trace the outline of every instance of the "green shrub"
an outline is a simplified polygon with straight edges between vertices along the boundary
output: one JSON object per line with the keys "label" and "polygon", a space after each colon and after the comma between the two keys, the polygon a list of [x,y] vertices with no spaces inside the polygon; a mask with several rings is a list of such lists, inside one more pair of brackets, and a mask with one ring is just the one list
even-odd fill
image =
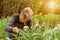
{"label": "green shrub", "polygon": [[[14,36],[17,37],[14,39],[19,40],[60,40],[60,15],[51,14],[45,15],[44,16],[41,14],[37,14],[31,17],[33,18],[31,19],[33,24],[37,21],[39,21],[39,25],[40,24],[38,28],[36,29],[37,28],[33,26],[32,25],[31,30],[27,27],[29,26],[24,26],[26,27],[22,30],[21,28],[18,36],[18,34]],[[9,17],[8,17],[4,19],[0,19],[0,40],[1,38],[5,40],[6,35],[5,37],[4,27],[8,21]]]}
{"label": "green shrub", "polygon": [[0,40],[3,39],[5,39],[5,34],[4,27],[7,23],[9,19],[9,17],[8,17],[4,19],[0,19],[0,37],[1,39]]}

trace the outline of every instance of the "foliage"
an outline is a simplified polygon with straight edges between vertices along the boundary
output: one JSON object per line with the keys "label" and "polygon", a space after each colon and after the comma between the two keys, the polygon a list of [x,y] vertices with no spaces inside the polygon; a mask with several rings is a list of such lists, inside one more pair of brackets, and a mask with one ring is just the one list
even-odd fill
{"label": "foliage", "polygon": [[[17,37],[14,39],[19,40],[60,40],[60,15],[51,14],[45,15],[44,16],[40,13],[41,14],[34,14],[36,15],[32,16],[32,20],[31,18],[33,24],[37,21],[39,21],[39,25],[40,24],[38,28],[36,30],[36,27],[32,26],[30,31],[30,28],[29,30],[28,26],[24,26],[26,27],[22,30],[21,28],[20,31],[19,36],[18,34],[14,36]],[[3,29],[5,25],[6,24],[8,19],[10,18],[8,17],[5,19],[1,19],[0,22],[0,39],[2,37],[4,39],[6,37],[4,32]],[[3,20],[4,20],[4,21],[3,22]]]}
{"label": "foliage", "polygon": [[40,13],[41,14],[36,14],[32,17],[32,21],[34,24],[35,21],[39,21],[40,25],[43,25],[50,28],[50,27],[53,28],[57,25],[55,24],[60,24],[60,15],[51,14],[45,15],[44,16]]}
{"label": "foliage", "polygon": [[[40,8],[39,1],[41,0],[2,0],[4,1],[1,0],[1,6],[0,4],[1,8],[0,7],[1,15],[2,19],[3,18],[9,15],[9,16],[15,13],[21,13],[22,10],[26,7],[31,7],[31,8],[34,12],[35,13],[39,12],[37,11],[41,9]],[[3,7],[2,8],[2,6],[3,6]]]}
{"label": "foliage", "polygon": [[5,35],[4,26],[7,24],[9,17],[8,17],[4,19],[0,19],[0,40],[5,39]]}

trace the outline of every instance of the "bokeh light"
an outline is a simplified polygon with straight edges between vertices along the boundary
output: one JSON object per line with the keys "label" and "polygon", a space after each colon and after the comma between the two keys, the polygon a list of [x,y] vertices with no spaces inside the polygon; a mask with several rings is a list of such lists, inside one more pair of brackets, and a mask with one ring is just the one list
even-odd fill
{"label": "bokeh light", "polygon": [[[41,6],[41,12],[43,12],[45,14],[51,13],[55,13],[60,14],[60,0],[42,0],[42,4],[40,4]],[[40,1],[40,3],[41,3],[41,2]]]}
{"label": "bokeh light", "polygon": [[55,4],[54,1],[51,1],[47,4],[49,8],[54,9],[55,8]]}

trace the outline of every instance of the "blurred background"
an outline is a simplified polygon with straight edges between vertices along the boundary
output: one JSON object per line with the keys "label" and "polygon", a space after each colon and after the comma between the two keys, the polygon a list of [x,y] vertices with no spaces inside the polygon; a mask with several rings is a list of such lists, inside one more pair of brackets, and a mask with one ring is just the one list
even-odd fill
{"label": "blurred background", "polygon": [[22,10],[26,7],[30,7],[33,11],[35,15],[33,15],[31,19],[32,21],[33,26],[35,22],[38,21],[39,23],[39,27],[36,29],[34,25],[31,30],[27,29],[26,30],[24,29],[25,30],[20,30],[20,33],[18,33],[24,36],[20,36],[18,37],[16,36],[18,40],[21,40],[19,39],[24,40],[60,40],[60,0],[0,0],[0,40],[6,40],[6,32],[4,30],[5,25],[7,24],[9,19],[11,15],[15,13],[19,13],[20,14]]}
{"label": "blurred background", "polygon": [[51,13],[58,14],[60,14],[60,0],[0,0],[0,18],[4,18],[9,15],[10,16],[15,13],[19,13],[26,7],[31,7],[31,8],[34,12],[35,14],[38,13],[42,12],[43,15]]}

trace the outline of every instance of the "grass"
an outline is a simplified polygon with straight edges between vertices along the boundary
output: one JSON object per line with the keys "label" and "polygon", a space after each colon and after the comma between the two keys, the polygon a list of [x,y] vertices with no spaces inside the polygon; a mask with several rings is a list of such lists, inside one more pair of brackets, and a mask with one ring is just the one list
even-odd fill
{"label": "grass", "polygon": [[[14,39],[19,40],[60,40],[60,15],[51,14],[45,15],[44,16],[41,14],[37,14],[33,16],[32,17],[32,22],[34,25],[34,22],[39,21],[39,25],[40,24],[38,28],[36,30],[36,26],[35,28],[33,25],[31,30],[29,30],[28,26],[24,26],[26,27],[22,30],[21,28],[20,31],[19,36],[15,35],[16,38]],[[8,17],[4,19],[0,19],[0,40],[5,40],[6,36],[5,37],[4,27],[8,21],[9,17]]]}
{"label": "grass", "polygon": [[4,19],[0,19],[0,40],[1,40],[5,39],[5,35],[4,26],[7,24],[9,17],[8,17]]}

